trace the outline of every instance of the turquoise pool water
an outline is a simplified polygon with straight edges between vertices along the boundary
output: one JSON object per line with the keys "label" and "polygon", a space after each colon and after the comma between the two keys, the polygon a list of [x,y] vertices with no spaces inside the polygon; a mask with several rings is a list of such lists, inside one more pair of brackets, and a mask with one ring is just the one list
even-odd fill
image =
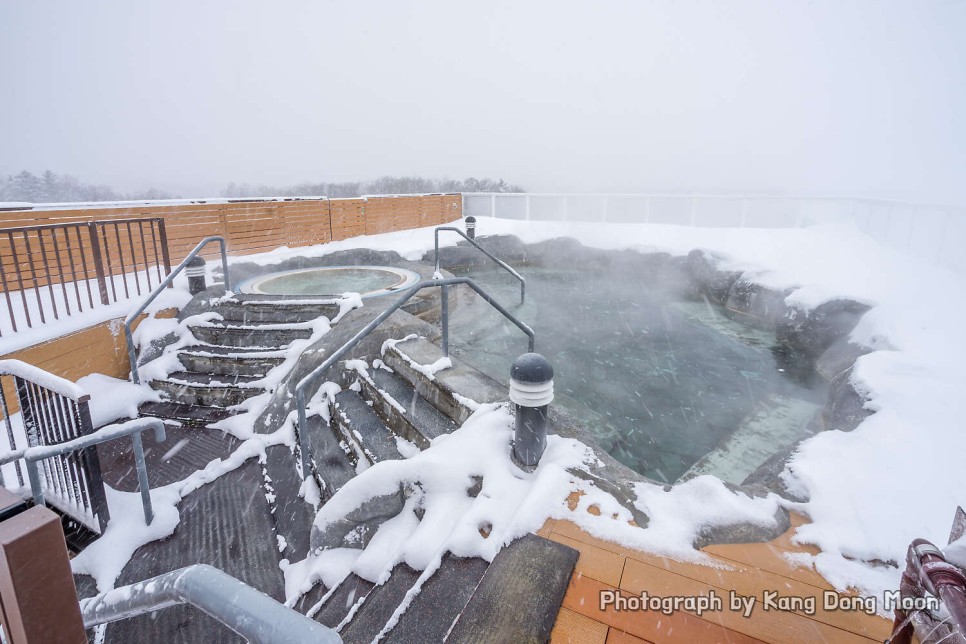
{"label": "turquoise pool water", "polygon": [[[555,371],[556,404],[564,406],[590,428],[598,444],[622,463],[654,479],[669,482],[707,472],[737,484],[773,453],[798,441],[814,431],[810,424],[824,399],[823,387],[795,378],[776,350],[773,334],[753,329],[727,318],[722,308],[659,291],[622,276],[532,267],[519,268],[527,281],[527,303],[518,306],[519,286],[502,272],[477,270],[467,273],[536,330],[538,351],[552,361]],[[454,306],[451,344],[454,354],[496,379],[506,381],[512,359],[526,350],[520,332],[479,299]]]}

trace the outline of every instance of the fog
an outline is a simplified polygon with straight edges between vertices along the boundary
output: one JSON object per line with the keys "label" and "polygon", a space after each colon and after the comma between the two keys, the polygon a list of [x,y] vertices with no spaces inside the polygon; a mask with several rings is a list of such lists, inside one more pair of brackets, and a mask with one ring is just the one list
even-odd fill
{"label": "fog", "polygon": [[768,192],[867,196],[966,204],[966,2],[958,0],[658,0],[615,2],[291,2],[93,2],[6,0],[0,7],[0,174],[49,169],[124,190],[155,188],[190,196],[217,195],[230,181],[284,186],[304,181],[368,180],[385,174],[436,177],[498,176],[532,191],[649,192],[653,191]]}

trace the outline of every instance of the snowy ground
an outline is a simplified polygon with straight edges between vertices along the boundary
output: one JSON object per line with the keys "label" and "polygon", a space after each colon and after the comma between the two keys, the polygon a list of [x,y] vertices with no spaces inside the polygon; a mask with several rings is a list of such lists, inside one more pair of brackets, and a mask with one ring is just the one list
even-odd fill
{"label": "snowy ground", "polygon": [[[869,395],[869,407],[877,411],[852,432],[825,431],[802,444],[787,472],[789,483],[808,494],[808,503],[786,505],[807,514],[812,522],[798,529],[797,540],[818,545],[824,551],[810,561],[838,588],[854,587],[873,596],[898,586],[900,568],[865,562],[902,562],[910,540],[922,536],[944,546],[956,504],[966,504],[965,434],[961,429],[966,341],[959,332],[966,293],[963,276],[887,250],[848,225],[822,226],[800,229],[707,229],[661,225],[553,223],[479,219],[478,234],[513,233],[529,243],[567,235],[595,247],[685,253],[700,247],[724,256],[727,267],[753,273],[755,281],[778,288],[796,288],[787,301],[808,308],[838,297],[848,297],[874,306],[853,332],[852,340],[876,350],[857,361],[854,384]],[[682,558],[695,558],[689,542],[702,523],[718,523],[735,514],[762,521],[774,499],[755,502],[727,493],[709,477],[702,477],[667,492],[658,486],[638,486],[638,503],[653,520],[647,531],[635,530],[622,521],[612,521],[609,534],[603,522],[592,521],[584,527],[595,534]],[[269,265],[294,256],[317,256],[348,248],[395,250],[408,259],[417,259],[433,245],[432,227],[374,236],[365,236],[309,248],[285,249],[237,260]],[[383,475],[395,480],[412,479],[408,463],[434,458],[431,450],[397,465],[375,467],[346,489],[346,497],[368,479]],[[552,515],[554,504],[535,503],[526,522],[515,515],[513,525],[518,527]],[[499,410],[483,410],[474,417],[476,424],[498,426],[507,422]],[[471,425],[448,440],[474,443],[480,435]],[[195,485],[185,483],[169,493],[171,506]],[[563,461],[579,460],[575,446],[560,445]],[[240,457],[258,456],[266,442],[255,440]],[[496,453],[504,447],[498,442],[476,446]],[[311,577],[308,562],[292,579]],[[265,440],[288,442],[291,436],[265,436]],[[477,473],[468,467],[453,474],[464,477]],[[591,493],[583,503],[604,502]],[[443,237],[443,245],[455,244],[455,237]],[[534,498],[548,499],[543,491]]]}

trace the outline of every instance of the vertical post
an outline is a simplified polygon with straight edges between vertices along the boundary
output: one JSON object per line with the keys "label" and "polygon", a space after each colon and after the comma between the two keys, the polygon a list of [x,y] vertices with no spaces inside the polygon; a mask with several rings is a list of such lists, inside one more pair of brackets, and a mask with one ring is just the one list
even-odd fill
{"label": "vertical post", "polygon": [[515,434],[512,454],[517,463],[527,468],[536,467],[546,447],[547,437],[548,407],[553,398],[553,368],[544,356],[532,352],[519,356],[511,366],[509,392],[509,396],[515,407]]}
{"label": "vertical post", "polygon": [[[171,267],[167,236],[166,233],[166,224],[164,218],[158,218],[157,220],[158,232],[158,240],[162,257],[162,260],[165,272],[165,276],[171,273]],[[173,288],[173,283],[168,285],[168,288]]]}
{"label": "vertical post", "polygon": [[[475,239],[476,233],[476,218],[472,216],[468,216],[465,220],[466,231],[467,235],[470,239]],[[438,237],[437,239],[437,255],[438,253]],[[438,272],[439,268],[437,265],[436,269]]]}
{"label": "vertical post", "polygon": [[185,270],[188,280],[189,294],[196,295],[207,289],[206,280],[206,262],[201,256],[196,256],[187,262]]}
{"label": "vertical post", "polygon": [[603,199],[602,204],[602,222],[606,223],[608,220],[608,198],[605,194],[602,199]]}
{"label": "vertical post", "polygon": [[30,644],[36,642],[54,644],[84,642],[86,637],[70,566],[62,527],[58,515],[43,507],[32,507],[0,522],[0,607],[3,617],[3,632],[6,642],[13,644]]}
{"label": "vertical post", "polygon": [[442,347],[443,357],[448,357],[449,353],[449,315],[448,292],[448,285],[441,285],[442,311],[441,315],[442,329]]}
{"label": "vertical post", "polygon": [[696,221],[696,206],[697,204],[695,196],[690,196],[690,212],[689,225],[694,228]]}
{"label": "vertical post", "polygon": [[496,219],[496,194],[492,192],[490,196],[491,206],[491,217]]}
{"label": "vertical post", "polygon": [[568,207],[569,197],[566,195],[562,195],[562,210],[561,221],[563,222],[567,221],[568,215]]}
{"label": "vertical post", "polygon": [[151,524],[154,518],[146,467],[141,436],[141,432],[136,432],[131,435],[133,443],[136,467],[145,520],[147,525]]}
{"label": "vertical post", "polygon": [[530,222],[531,216],[531,199],[528,193],[525,197],[525,220]]}
{"label": "vertical post", "polygon": [[109,303],[104,270],[104,265],[100,241],[97,234],[97,223],[92,221],[87,224],[90,240],[96,279],[100,295],[101,303],[106,306]]}

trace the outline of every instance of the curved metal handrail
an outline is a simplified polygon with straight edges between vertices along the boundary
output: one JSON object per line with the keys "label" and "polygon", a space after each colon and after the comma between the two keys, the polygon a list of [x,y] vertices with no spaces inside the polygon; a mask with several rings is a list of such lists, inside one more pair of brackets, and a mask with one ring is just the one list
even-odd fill
{"label": "curved metal handrail", "polygon": [[210,236],[203,239],[167,277],[155,288],[142,305],[125,319],[125,335],[130,363],[132,380],[136,384],[140,383],[136,361],[136,356],[131,327],[133,322],[173,280],[187,265],[190,261],[200,254],[201,250],[209,243],[215,241],[219,242],[221,249],[221,255],[224,277],[224,285],[226,292],[231,290],[227,258],[227,243],[223,236]]}
{"label": "curved metal handrail", "polygon": [[386,309],[331,355],[318,367],[299,381],[295,389],[298,412],[298,424],[297,428],[301,457],[303,478],[309,475],[311,462],[308,436],[305,391],[310,386],[315,383],[339,360],[393,313],[400,308],[419,291],[426,288],[438,287],[442,289],[442,312],[443,354],[448,357],[448,286],[464,284],[471,288],[528,336],[528,350],[532,353],[535,349],[535,334],[529,326],[522,322],[497,302],[471,279],[463,277],[419,281],[414,285],[400,298]]}
{"label": "curved metal handrail", "polygon": [[448,226],[444,226],[435,228],[435,249],[434,253],[435,257],[434,264],[436,273],[440,272],[439,249],[439,235],[440,231],[450,231],[458,234],[513,276],[521,282],[521,304],[525,303],[525,295],[526,281],[517,271],[501,260],[496,257],[485,249],[461,230],[457,228]]}
{"label": "curved metal handrail", "polygon": [[249,641],[261,644],[286,644],[290,642],[317,642],[321,644],[339,644],[343,641],[335,631],[278,602],[265,594],[217,568],[204,564],[196,564],[110,591],[79,602],[85,630],[98,625],[138,616],[178,604],[188,604],[201,610]]}

